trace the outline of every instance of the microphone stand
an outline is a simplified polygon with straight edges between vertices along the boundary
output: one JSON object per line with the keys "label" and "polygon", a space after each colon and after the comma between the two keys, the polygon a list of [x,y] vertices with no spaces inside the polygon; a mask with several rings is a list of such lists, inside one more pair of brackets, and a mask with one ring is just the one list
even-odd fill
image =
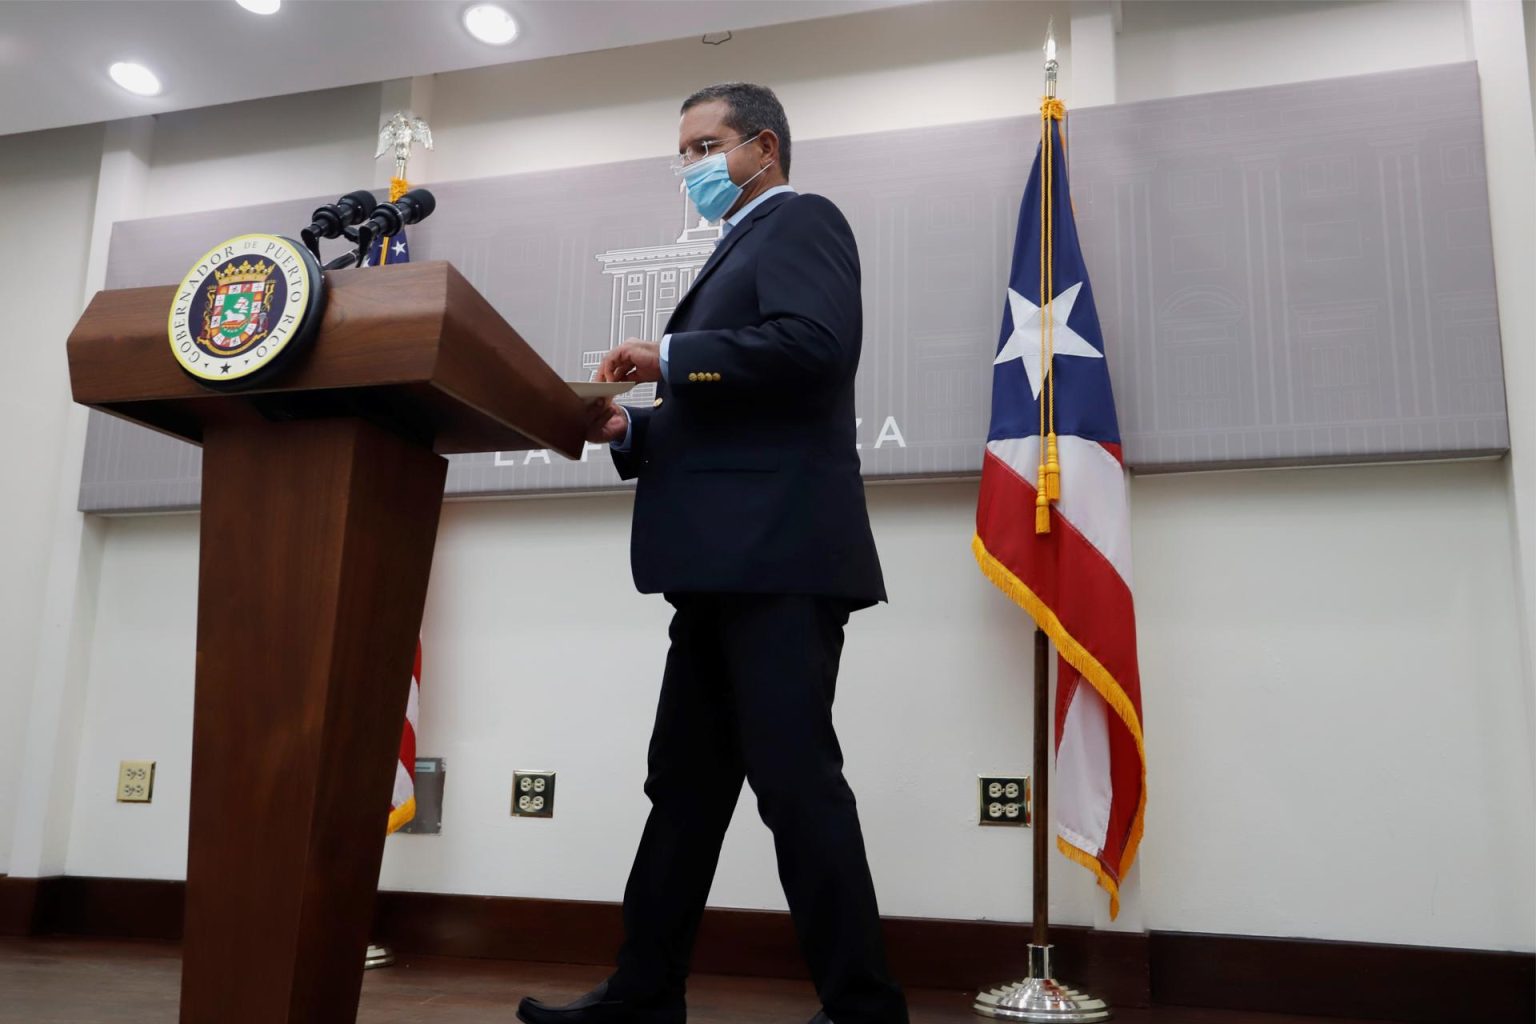
{"label": "microphone stand", "polygon": [[372,241],[372,231],[366,224],[356,228],[343,228],[343,234],[350,241],[356,244],[355,250],[344,253],[323,265],[325,271],[344,269],[360,266],[365,258]]}

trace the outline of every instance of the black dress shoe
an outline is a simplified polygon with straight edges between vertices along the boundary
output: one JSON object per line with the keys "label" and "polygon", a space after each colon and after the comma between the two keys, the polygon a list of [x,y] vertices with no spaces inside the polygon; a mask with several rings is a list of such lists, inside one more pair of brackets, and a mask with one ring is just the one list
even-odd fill
{"label": "black dress shoe", "polygon": [[517,1018],[525,1024],[685,1024],[686,1014],[685,1003],[680,999],[668,999],[638,1003],[608,997],[608,984],[606,980],[592,991],[571,1003],[558,1007],[549,1006],[534,998],[524,998],[518,1007]]}

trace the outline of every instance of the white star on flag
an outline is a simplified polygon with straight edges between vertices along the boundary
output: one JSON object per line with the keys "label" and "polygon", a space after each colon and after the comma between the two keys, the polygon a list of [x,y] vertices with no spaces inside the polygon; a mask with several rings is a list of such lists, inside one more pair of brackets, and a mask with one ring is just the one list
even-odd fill
{"label": "white star on flag", "polygon": [[[1015,329],[993,363],[997,366],[1014,359],[1022,360],[1035,400],[1039,398],[1043,384],[1041,357],[1043,346],[1043,320],[1040,307],[1031,302],[1011,287],[1007,295]],[[1072,356],[1103,359],[1103,354],[1066,325],[1083,283],[1078,282],[1057,295],[1053,302],[1053,351],[1056,356]]]}
{"label": "white star on flag", "polygon": [[402,255],[405,251],[405,243],[401,241],[397,241],[393,246],[393,250],[396,255]]}

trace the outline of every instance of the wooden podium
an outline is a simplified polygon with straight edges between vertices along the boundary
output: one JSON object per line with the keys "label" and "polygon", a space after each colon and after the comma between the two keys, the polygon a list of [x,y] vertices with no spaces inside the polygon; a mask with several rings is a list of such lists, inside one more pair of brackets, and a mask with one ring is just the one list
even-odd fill
{"label": "wooden podium", "polygon": [[232,394],[210,391],[187,376],[172,357],[165,329],[174,287],[103,291],[94,298],[67,342],[74,400],[201,445],[204,452],[193,757],[181,1006],[181,1024],[336,1024],[355,1020],[416,640],[419,632],[446,472],[445,453],[546,448],[577,458],[584,442],[583,403],[456,270],[442,262],[329,273],[327,305],[314,347],[260,388]]}

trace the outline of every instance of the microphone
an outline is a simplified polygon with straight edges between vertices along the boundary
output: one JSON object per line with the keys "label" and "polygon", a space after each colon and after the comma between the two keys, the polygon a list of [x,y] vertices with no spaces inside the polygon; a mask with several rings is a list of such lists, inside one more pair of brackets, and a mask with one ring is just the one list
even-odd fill
{"label": "microphone", "polygon": [[313,212],[311,225],[301,232],[301,237],[308,248],[318,257],[318,238],[334,238],[343,234],[346,227],[361,223],[379,205],[370,191],[359,190],[340,197],[335,204],[323,206]]}
{"label": "microphone", "polygon": [[391,236],[397,234],[406,225],[417,223],[432,214],[435,209],[435,197],[425,188],[412,189],[393,202],[379,204],[373,208],[366,221],[359,230],[360,235],[366,232],[371,237],[375,235]]}
{"label": "microphone", "polygon": [[379,205],[370,191],[359,190],[340,197],[335,204],[319,207],[312,215],[312,223],[308,230],[318,237],[333,238],[341,236],[343,227],[359,224]]}

